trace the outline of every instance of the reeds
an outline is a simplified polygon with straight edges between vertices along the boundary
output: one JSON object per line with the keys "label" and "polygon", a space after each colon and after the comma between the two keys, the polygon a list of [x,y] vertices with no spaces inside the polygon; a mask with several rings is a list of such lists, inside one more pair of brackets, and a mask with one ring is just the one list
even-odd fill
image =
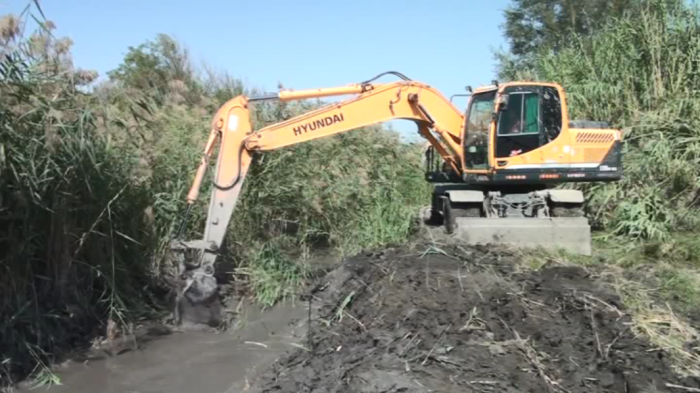
{"label": "reeds", "polygon": [[568,45],[557,52],[544,52],[537,55],[534,69],[510,74],[512,78],[529,77],[560,82],[567,90],[572,118],[607,121],[624,131],[624,180],[614,184],[598,184],[587,186],[590,212],[599,224],[617,233],[645,239],[667,240],[674,231],[693,229],[700,222],[697,207],[700,184],[700,65],[700,14],[695,6],[682,3],[671,5],[664,1],[651,0],[642,11],[611,22],[600,31],[590,36],[571,38]]}
{"label": "reeds", "polygon": [[[176,270],[167,258],[167,246],[179,224],[186,194],[214,112],[223,101],[248,90],[236,79],[212,71],[206,80],[193,71],[182,48],[165,36],[132,50],[124,64],[146,52],[174,67],[156,66],[164,83],[155,86],[139,85],[148,69],[119,67],[129,79],[114,73],[109,82],[86,89],[96,74],[72,67],[68,41],[55,38],[48,22],[40,23],[38,32],[28,37],[19,36],[28,13],[19,18],[3,18],[0,29],[0,266],[0,387],[33,373],[41,380],[55,381],[46,367],[64,351],[89,342],[91,336],[105,335],[108,320],[128,328],[129,322],[167,309],[167,280]],[[428,202],[428,185],[423,181],[418,147],[401,143],[396,134],[378,127],[372,127],[259,156],[230,226],[226,253],[219,260],[235,269],[223,270],[224,278],[235,274],[249,284],[260,302],[269,305],[293,295],[306,273],[296,260],[320,245],[339,254],[406,239],[418,216],[418,207]],[[259,105],[253,113],[258,126],[286,119],[320,105],[316,102]],[[209,186],[207,181],[186,233],[189,239],[201,236]]]}

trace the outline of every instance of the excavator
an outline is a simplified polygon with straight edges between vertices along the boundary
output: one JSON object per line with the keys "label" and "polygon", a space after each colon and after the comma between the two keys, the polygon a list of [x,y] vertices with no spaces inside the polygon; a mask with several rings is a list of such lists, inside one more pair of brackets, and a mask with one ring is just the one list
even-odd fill
{"label": "excavator", "polygon": [[[602,122],[570,121],[564,89],[556,83],[524,82],[493,83],[476,89],[467,88],[470,97],[465,112],[459,111],[445,96],[429,85],[412,80],[397,72],[387,72],[364,82],[338,87],[296,91],[288,90],[256,97],[238,96],[225,103],[215,115],[202,159],[187,197],[185,220],[198,195],[214,152],[218,148],[212,191],[203,239],[191,241],[176,240],[171,243],[180,264],[182,288],[178,297],[176,319],[214,325],[220,321],[221,312],[214,266],[244,181],[256,154],[278,149],[397,119],[412,120],[429,145],[425,152],[426,180],[434,184],[431,206],[422,213],[425,224],[444,228],[446,235],[466,244],[503,244],[528,247],[538,246],[563,248],[575,253],[590,254],[590,226],[583,212],[584,196],[580,190],[557,186],[567,183],[616,181],[622,177],[621,132]],[[255,102],[270,100],[288,101],[350,95],[347,99],[330,103],[321,108],[257,130],[252,129],[250,111]],[[399,80],[387,83],[374,83],[388,74]]]}

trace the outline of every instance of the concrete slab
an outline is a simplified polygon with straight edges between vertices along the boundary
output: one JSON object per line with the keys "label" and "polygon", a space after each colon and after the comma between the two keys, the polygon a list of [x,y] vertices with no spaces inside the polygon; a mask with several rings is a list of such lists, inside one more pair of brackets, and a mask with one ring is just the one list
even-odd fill
{"label": "concrete slab", "polygon": [[519,247],[542,247],[552,249],[557,249],[561,248],[574,253],[586,255],[591,255],[591,230],[588,221],[585,217],[575,217],[571,218],[499,218],[495,219],[485,218],[456,218],[457,227],[454,233],[454,237],[468,244],[502,244]]}

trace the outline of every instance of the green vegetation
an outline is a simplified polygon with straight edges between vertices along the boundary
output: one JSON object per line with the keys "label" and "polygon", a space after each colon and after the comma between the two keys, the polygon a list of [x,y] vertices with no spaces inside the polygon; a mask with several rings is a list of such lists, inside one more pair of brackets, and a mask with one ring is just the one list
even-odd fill
{"label": "green vegetation", "polygon": [[[700,181],[700,87],[700,12],[695,3],[667,0],[644,0],[627,2],[563,2],[554,8],[548,0],[516,1],[506,13],[506,18],[515,25],[505,30],[512,49],[510,54],[497,53],[501,79],[547,80],[560,83],[566,88],[571,118],[609,122],[624,131],[624,179],[612,184],[581,185],[588,197],[588,214],[602,231],[596,235],[593,258],[543,252],[525,253],[524,260],[532,268],[538,268],[548,262],[582,264],[607,277],[620,293],[633,318],[635,331],[649,339],[677,360],[684,372],[696,375],[700,369],[700,358],[689,348],[698,335],[693,325],[700,310],[700,259],[698,238]],[[601,18],[587,17],[620,3],[630,5]],[[594,23],[581,26],[571,21],[583,18]],[[527,37],[536,37],[537,46],[527,46]]]}
{"label": "green vegetation", "polygon": [[21,21],[6,16],[2,21],[2,59],[0,63],[0,276],[0,351],[2,355],[0,373],[4,381],[15,375],[28,374],[52,352],[68,348],[94,332],[93,328],[106,319],[122,320],[127,309],[134,318],[154,306],[149,295],[156,282],[150,279],[148,253],[154,239],[148,225],[143,222],[144,212],[149,205],[147,185],[133,180],[136,163],[128,154],[98,132],[100,108],[94,97],[81,92],[81,87],[95,78],[93,73],[68,68],[70,41],[52,38],[49,24],[25,41],[17,38]]}
{"label": "green vegetation", "polygon": [[[505,21],[502,27],[509,46],[509,52],[497,52],[502,77],[509,78],[515,73],[522,74],[525,70],[530,71],[543,53],[556,53],[571,46],[571,39],[586,38],[599,33],[601,29],[623,17],[636,14],[650,5],[650,0],[594,0],[578,1],[556,0],[513,0],[503,13]],[[682,5],[682,0],[653,0],[658,4],[671,7]]]}
{"label": "green vegetation", "polygon": [[[0,20],[0,311],[0,385],[34,373],[47,384],[58,382],[45,367],[63,351],[85,343],[90,336],[103,335],[108,320],[129,327],[127,322],[163,313],[175,268],[167,257],[167,244],[176,233],[184,207],[184,200],[214,111],[230,97],[256,91],[223,72],[194,69],[185,50],[165,34],[131,49],[105,82],[95,83],[96,73],[72,67],[69,40],[55,37],[53,24],[44,19],[36,4],[19,17],[7,16]],[[524,258],[532,269],[547,261],[615,265],[627,272],[614,277],[637,319],[637,329],[660,344],[680,348],[693,331],[678,322],[671,308],[690,314],[699,311],[697,230],[700,189],[700,15],[695,7],[672,0],[563,2],[517,0],[506,12],[506,33],[512,44],[510,54],[498,54],[503,79],[533,79],[560,82],[567,90],[572,118],[608,121],[625,133],[625,179],[615,184],[583,185],[590,199],[588,213],[604,231],[592,259],[539,253]],[[258,156],[245,185],[226,242],[228,251],[221,259],[238,281],[248,284],[257,300],[267,306],[291,297],[309,274],[304,262],[315,248],[343,255],[405,241],[415,228],[419,208],[428,202],[429,186],[424,182],[418,146],[400,143],[396,134],[382,127],[368,128]],[[256,104],[253,120],[258,127],[316,108],[320,102]],[[208,201],[204,196],[194,209],[184,237],[199,237]],[[40,21],[38,30],[29,37],[19,35],[28,20]],[[638,280],[627,274],[641,274],[651,264],[651,272]]]}
{"label": "green vegetation", "polygon": [[642,3],[638,0],[599,0],[577,1],[555,0],[514,0],[510,6],[504,11],[505,22],[502,27],[508,40],[510,50],[508,55],[503,54],[519,67],[532,67],[532,61],[543,48],[554,51],[566,46],[566,42],[569,37],[576,34],[586,36],[595,33],[599,28],[612,19],[622,16],[624,12]]}
{"label": "green vegetation", "polygon": [[256,300],[265,307],[271,307],[280,300],[286,300],[295,296],[297,290],[305,278],[306,272],[303,266],[293,261],[286,255],[273,243],[266,243],[262,248],[254,254],[247,265],[238,269],[238,273],[249,277],[251,290],[255,296]]}
{"label": "green vegetation", "polygon": [[[45,383],[58,383],[46,367],[64,351],[87,343],[91,336],[104,335],[108,320],[128,329],[130,321],[167,313],[168,283],[177,271],[167,257],[167,245],[177,230],[184,208],[184,198],[203,147],[213,113],[225,101],[238,94],[255,92],[224,73],[194,70],[184,49],[164,34],[129,50],[122,64],[109,74],[109,80],[95,85],[96,73],[72,67],[69,40],[55,37],[53,23],[45,21],[36,3],[19,17],[7,16],[0,21],[0,265],[0,378],[3,385],[32,374]],[[256,299],[266,306],[292,296],[307,274],[302,260],[317,246],[340,255],[407,239],[417,218],[418,207],[427,203],[428,187],[422,179],[419,147],[400,143],[396,134],[380,127],[373,127],[259,156],[247,182],[227,238],[228,252],[221,258],[240,284],[248,282]],[[319,101],[287,104],[271,103],[256,105],[254,122],[259,126],[283,120],[318,106]],[[207,184],[186,230],[189,239],[200,237],[208,196]],[[27,21],[40,22],[37,31],[28,37],[20,35]]]}
{"label": "green vegetation", "polygon": [[625,143],[625,176],[623,181],[610,185],[596,185],[587,187],[590,203],[590,212],[599,224],[618,234],[653,240],[668,240],[678,231],[693,230],[699,222],[697,198],[700,187],[700,154],[700,78],[697,72],[700,56],[700,25],[698,10],[683,4],[670,4],[664,0],[646,1],[638,11],[612,21],[595,33],[585,36],[571,35],[566,46],[555,51],[544,50],[535,56],[533,67],[524,69],[503,68],[504,76],[510,79],[530,78],[555,81],[567,87],[571,118],[607,121],[623,130]]}
{"label": "green vegetation", "polygon": [[265,154],[247,177],[247,189],[232,225],[231,237],[239,241],[246,240],[278,238],[285,235],[292,235],[298,246],[303,243],[338,247],[343,254],[353,253],[365,248],[401,241],[407,237],[418,214],[415,207],[426,203],[429,189],[421,175],[419,150],[415,146],[401,144],[397,135],[378,128],[369,129],[340,135]]}

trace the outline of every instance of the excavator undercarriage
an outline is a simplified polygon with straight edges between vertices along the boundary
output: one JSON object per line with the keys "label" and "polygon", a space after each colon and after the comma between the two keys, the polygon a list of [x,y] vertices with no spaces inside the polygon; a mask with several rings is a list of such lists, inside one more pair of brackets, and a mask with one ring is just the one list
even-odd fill
{"label": "excavator undercarriage", "polygon": [[471,190],[447,185],[435,186],[432,206],[422,212],[425,224],[433,226],[441,226],[459,242],[465,244],[499,244],[518,247],[542,247],[552,249],[564,249],[571,252],[587,255],[591,253],[590,242],[591,230],[583,209],[584,201],[583,194],[577,190],[542,189],[530,191],[509,189],[490,191]]}

